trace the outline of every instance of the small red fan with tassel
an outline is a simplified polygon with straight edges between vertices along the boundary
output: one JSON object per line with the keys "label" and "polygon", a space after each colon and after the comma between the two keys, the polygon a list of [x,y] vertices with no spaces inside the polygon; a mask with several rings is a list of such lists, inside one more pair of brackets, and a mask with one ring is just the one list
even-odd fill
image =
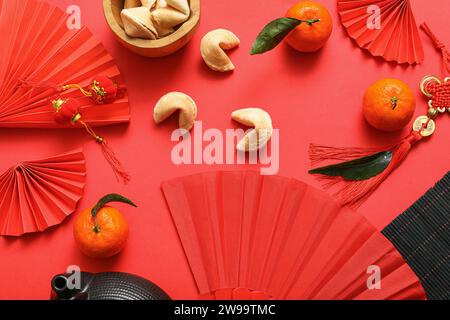
{"label": "small red fan with tassel", "polygon": [[[428,114],[417,118],[414,123],[412,132],[398,143],[392,146],[381,148],[339,148],[314,145],[310,145],[310,158],[313,165],[326,160],[339,160],[344,162],[310,170],[309,173],[318,175],[320,180],[324,180],[326,189],[336,187],[335,196],[342,205],[348,205],[357,208],[404,160],[413,146],[424,138],[432,135],[436,130],[435,120],[438,116],[450,110],[450,78],[446,78],[443,82],[436,76],[426,76],[421,82],[420,87],[423,94],[430,99],[428,103]],[[442,52],[445,69],[450,73],[450,67],[449,63],[450,53],[431,31],[427,25],[423,23],[422,28],[430,37],[438,50]]]}
{"label": "small red fan with tassel", "polygon": [[[59,93],[65,97],[79,98],[80,109],[86,122],[93,127],[130,122],[130,111],[127,91],[119,69],[111,56],[99,40],[94,37],[88,28],[84,26],[78,30],[70,30],[67,25],[68,15],[57,7],[39,0],[9,0],[0,2],[0,25],[3,32],[3,41],[0,47],[0,127],[45,128],[71,128],[70,124],[61,125],[55,122],[52,109],[48,102],[49,98]],[[101,104],[97,103],[94,85],[95,81],[100,82],[98,87],[105,88],[109,99],[101,99]],[[114,100],[109,95],[112,80],[117,95]],[[80,94],[80,87],[86,94]]]}
{"label": "small red fan with tassel", "polygon": [[[61,105],[59,110],[60,114],[55,116],[55,111],[52,105],[55,96],[63,101],[77,101],[77,112],[82,116],[82,120],[76,121],[93,134],[92,127],[102,126],[129,122],[130,114],[127,91],[117,66],[105,48],[86,27],[72,31],[67,24],[68,15],[57,7],[39,0],[9,0],[0,2],[0,25],[3,36],[2,46],[0,46],[0,127],[45,128],[72,128],[74,123],[70,121],[63,121],[66,114],[65,108]],[[105,153],[117,176],[122,177],[126,182],[129,178],[109,148],[104,148]],[[74,110],[67,110],[68,114]],[[102,146],[107,146],[102,142]]]}
{"label": "small red fan with tassel", "polygon": [[64,154],[39,160],[23,162],[11,168],[0,176],[0,235],[7,236],[18,236],[28,233],[42,231],[50,227],[61,223],[65,218],[76,210],[77,204],[83,194],[86,176],[86,169],[84,156],[81,150],[76,150]]}
{"label": "small red fan with tassel", "polygon": [[337,6],[341,21],[349,35],[362,48],[366,49],[374,56],[379,56],[388,61],[394,61],[400,64],[404,63],[413,64],[421,63],[424,59],[424,53],[417,26],[412,12],[410,0],[337,0]]}
{"label": "small red fan with tassel", "polygon": [[276,176],[262,176],[257,172],[211,172],[184,177],[164,182],[162,189],[197,286],[200,298],[209,299],[425,299],[425,293],[417,277],[389,241],[360,215],[350,209],[342,207],[325,193],[297,180]]}

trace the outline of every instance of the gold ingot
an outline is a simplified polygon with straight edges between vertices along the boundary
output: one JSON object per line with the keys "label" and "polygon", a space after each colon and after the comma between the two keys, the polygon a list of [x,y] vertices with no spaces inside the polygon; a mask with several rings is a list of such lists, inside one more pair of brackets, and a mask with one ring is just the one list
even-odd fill
{"label": "gold ingot", "polygon": [[[435,131],[436,128],[434,120],[433,120],[427,117],[429,116],[419,116],[415,121],[413,125],[413,130],[420,133],[423,137],[427,137],[432,135]],[[428,122],[427,126],[425,128],[422,126]]]}

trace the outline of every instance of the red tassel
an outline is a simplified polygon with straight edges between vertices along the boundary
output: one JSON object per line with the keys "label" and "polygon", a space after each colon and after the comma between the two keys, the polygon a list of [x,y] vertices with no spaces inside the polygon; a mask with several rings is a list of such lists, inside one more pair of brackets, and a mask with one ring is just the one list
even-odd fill
{"label": "red tassel", "polygon": [[31,88],[31,90],[28,90],[27,97],[31,99],[36,90],[46,91],[51,89],[53,94],[63,90],[57,85],[49,81],[41,81],[33,79],[29,79],[27,80],[22,80],[18,81],[17,88],[21,89],[22,88]]}
{"label": "red tassel", "polygon": [[25,88],[32,87],[30,88],[49,89],[51,88],[57,90],[58,88],[59,87],[55,84],[49,81],[41,81],[34,79],[30,79],[26,80],[20,80],[18,83],[18,87],[21,88]]}
{"label": "red tassel", "polygon": [[87,124],[82,120],[82,116],[79,110],[79,104],[77,100],[73,98],[67,98],[55,97],[51,102],[55,112],[54,117],[56,122],[62,124],[70,123],[74,125],[78,123],[84,127],[88,134],[92,137],[101,145],[103,154],[105,158],[112,168],[118,181],[122,179],[125,184],[130,181],[130,176],[124,169],[121,163],[117,158],[112,150],[104,139],[100,136]]}
{"label": "red tassel", "polygon": [[102,147],[102,151],[105,158],[108,162],[112,168],[115,174],[118,182],[121,178],[125,185],[126,184],[131,180],[130,175],[125,170],[121,163],[117,158],[115,154],[106,141],[102,139],[103,141],[100,143]]}
{"label": "red tassel", "polygon": [[309,155],[312,165],[315,165],[323,161],[329,160],[344,161],[348,161],[367,156],[383,151],[383,149],[377,148],[361,148],[357,147],[351,148],[344,148],[315,145],[316,144],[310,144],[310,151]]}
{"label": "red tassel", "polygon": [[324,181],[324,187],[327,189],[336,188],[334,195],[339,202],[344,206],[348,206],[354,208],[358,208],[376,189],[402,162],[406,157],[414,144],[422,139],[422,135],[419,132],[413,131],[408,136],[395,145],[387,148],[338,148],[319,146],[310,144],[310,158],[313,164],[326,160],[337,160],[348,161],[378,153],[378,152],[391,150],[393,154],[391,162],[383,172],[376,176],[367,180],[355,181],[346,180],[341,177],[334,177],[323,175],[319,175],[319,180]]}
{"label": "red tassel", "polygon": [[100,144],[102,148],[102,152],[105,158],[110,165],[118,181],[122,180],[126,185],[130,180],[130,176],[125,170],[121,163],[115,155],[115,154],[104,138],[96,134],[92,128],[82,120],[77,120],[85,129],[96,141],[96,142]]}

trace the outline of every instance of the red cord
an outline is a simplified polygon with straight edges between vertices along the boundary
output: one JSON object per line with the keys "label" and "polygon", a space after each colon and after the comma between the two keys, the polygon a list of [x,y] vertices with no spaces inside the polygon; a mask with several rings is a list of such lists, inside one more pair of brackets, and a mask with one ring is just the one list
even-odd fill
{"label": "red cord", "polygon": [[443,42],[441,42],[435,34],[434,34],[426,23],[423,23],[421,26],[422,30],[429,36],[433,43],[436,49],[441,51],[443,59],[444,66],[449,74],[450,72],[450,53]]}

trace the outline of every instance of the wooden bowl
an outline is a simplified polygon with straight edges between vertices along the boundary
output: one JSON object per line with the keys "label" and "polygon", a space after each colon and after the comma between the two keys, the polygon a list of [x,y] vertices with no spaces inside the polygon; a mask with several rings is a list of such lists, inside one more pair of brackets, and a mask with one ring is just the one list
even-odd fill
{"label": "wooden bowl", "polygon": [[177,51],[187,44],[193,36],[199,25],[200,19],[200,0],[190,0],[191,15],[189,19],[178,28],[175,32],[168,36],[157,40],[149,40],[129,37],[121,26],[121,19],[120,14],[124,6],[124,0],[103,0],[103,8],[105,17],[109,26],[120,43],[131,51],[143,56],[150,57],[161,57],[169,55]]}

